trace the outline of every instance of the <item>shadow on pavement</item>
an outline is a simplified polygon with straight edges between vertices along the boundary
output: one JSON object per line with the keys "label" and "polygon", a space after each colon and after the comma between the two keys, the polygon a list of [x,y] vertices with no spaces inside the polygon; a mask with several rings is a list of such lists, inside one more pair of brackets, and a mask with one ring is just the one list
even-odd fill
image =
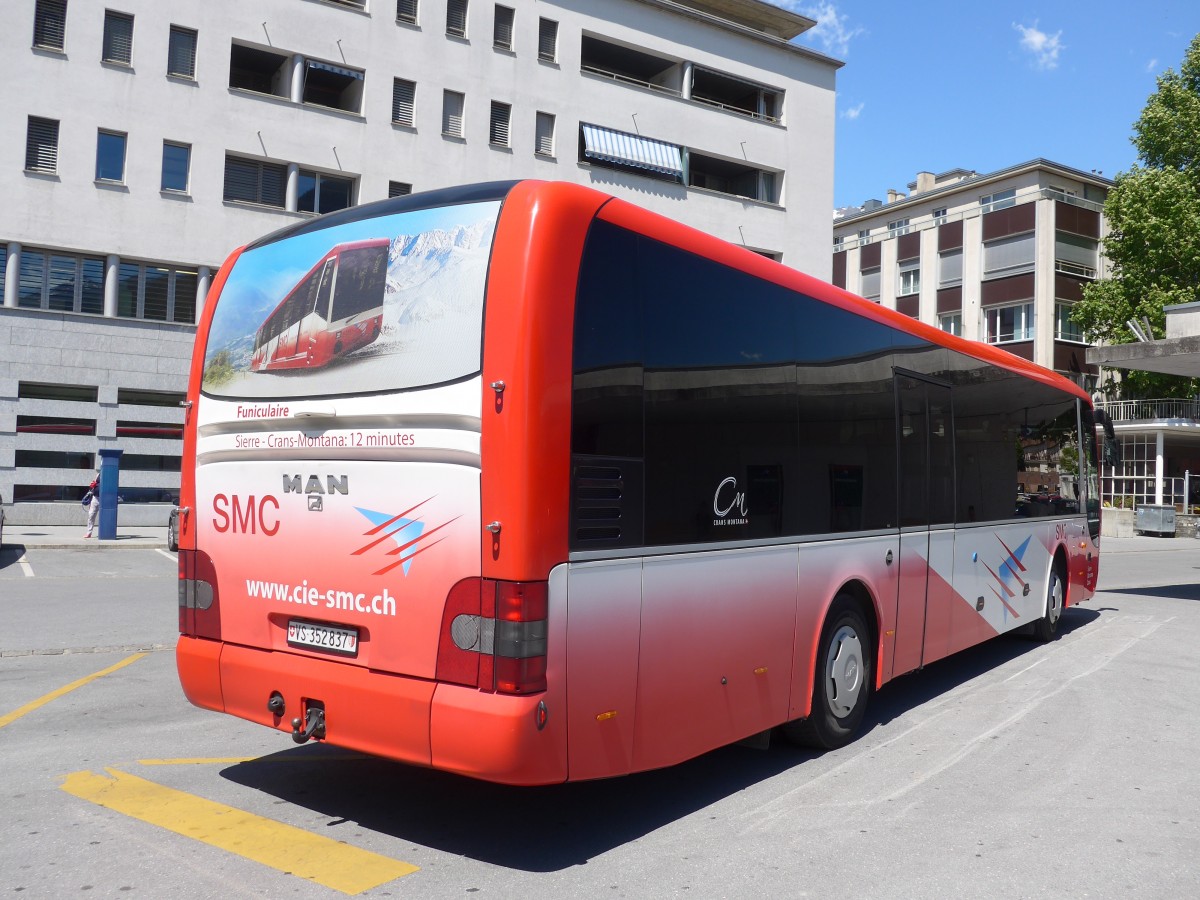
{"label": "shadow on pavement", "polygon": [[[776,734],[767,752],[736,744],[670,768],[606,780],[529,788],[502,786],[365,756],[322,745],[297,747],[221,770],[223,778],[332,818],[328,825],[334,838],[339,826],[352,822],[395,838],[512,869],[546,873],[586,864],[590,858],[640,838],[664,825],[701,812],[718,801],[816,759],[816,752],[797,748]],[[892,682],[871,701],[863,733],[1036,648],[1040,645],[1016,636],[1004,636]],[[1060,633],[1071,633],[1101,616],[1090,609],[1070,608],[1064,614]]]}
{"label": "shadow on pavement", "polygon": [[1184,584],[1150,587],[1125,588],[1106,590],[1104,593],[1172,599],[1200,601],[1200,583],[1186,583]]}

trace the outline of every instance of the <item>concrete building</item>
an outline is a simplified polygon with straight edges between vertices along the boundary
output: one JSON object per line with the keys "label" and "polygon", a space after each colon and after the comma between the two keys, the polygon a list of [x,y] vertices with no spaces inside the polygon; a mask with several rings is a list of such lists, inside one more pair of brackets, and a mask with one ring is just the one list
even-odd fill
{"label": "concrete building", "polygon": [[214,273],[233,247],[308,216],[399,194],[461,183],[528,177],[585,182],[827,279],[833,158],[835,61],[789,41],[816,23],[759,0],[265,0],[238,1],[128,0],[113,10],[91,0],[17,0],[0,32],[0,63],[7,85],[0,111],[0,294],[0,500],[11,504],[10,523],[82,522],[77,502],[104,447],[122,449],[122,522],[162,523],[178,489],[183,395],[195,323]]}
{"label": "concrete building", "polygon": [[859,207],[836,211],[834,225],[833,281],[841,287],[959,336],[995,344],[1093,388],[1096,369],[1085,362],[1087,344],[1079,328],[1069,321],[1070,306],[1082,296],[1083,285],[1107,273],[1099,244],[1107,230],[1102,213],[1110,179],[1039,159],[987,174],[959,169],[940,174],[920,173],[905,193],[888,190],[887,201],[871,200]]}

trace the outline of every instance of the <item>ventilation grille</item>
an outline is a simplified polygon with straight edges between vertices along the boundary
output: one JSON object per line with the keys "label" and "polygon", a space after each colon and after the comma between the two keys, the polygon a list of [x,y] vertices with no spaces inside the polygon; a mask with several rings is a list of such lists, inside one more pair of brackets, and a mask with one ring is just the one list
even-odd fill
{"label": "ventilation grille", "polygon": [[573,459],[571,545],[577,549],[596,549],[602,547],[622,547],[638,545],[642,542],[642,464],[640,460],[588,457],[577,457]]}

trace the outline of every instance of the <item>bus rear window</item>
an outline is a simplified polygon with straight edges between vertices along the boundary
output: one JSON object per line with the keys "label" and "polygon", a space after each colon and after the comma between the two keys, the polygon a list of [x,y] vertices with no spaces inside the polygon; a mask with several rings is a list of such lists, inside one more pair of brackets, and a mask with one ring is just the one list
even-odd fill
{"label": "bus rear window", "polygon": [[237,261],[219,297],[206,346],[202,390],[208,395],[231,398],[288,398],[383,392],[436,385],[467,377],[479,372],[486,272],[500,203],[491,201],[415,211],[365,219],[304,233],[248,250]]}

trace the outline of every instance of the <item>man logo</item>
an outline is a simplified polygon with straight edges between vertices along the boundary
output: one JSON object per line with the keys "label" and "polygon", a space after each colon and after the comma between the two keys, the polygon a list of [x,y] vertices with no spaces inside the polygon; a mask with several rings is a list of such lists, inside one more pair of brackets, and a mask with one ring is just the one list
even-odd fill
{"label": "man logo", "polygon": [[320,494],[308,495],[308,511],[323,511],[323,498]]}

